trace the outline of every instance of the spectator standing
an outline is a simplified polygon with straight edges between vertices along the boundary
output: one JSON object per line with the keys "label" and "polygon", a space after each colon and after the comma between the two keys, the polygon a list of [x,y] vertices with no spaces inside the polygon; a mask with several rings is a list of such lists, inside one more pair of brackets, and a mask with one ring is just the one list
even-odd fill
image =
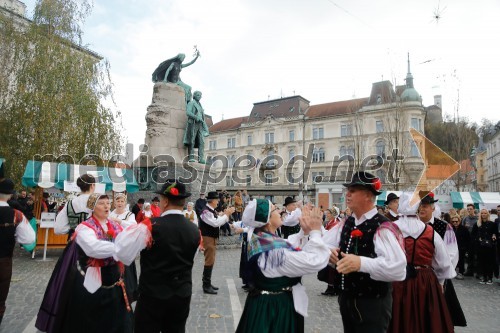
{"label": "spectator standing", "polygon": [[249,197],[248,193],[246,189],[242,191],[243,208],[245,208],[248,204],[250,200],[250,195]]}
{"label": "spectator standing", "polygon": [[464,225],[461,224],[460,216],[457,214],[452,216],[450,220],[454,230],[457,241],[458,248],[459,252],[459,258],[457,266],[458,270],[458,273],[456,277],[457,280],[461,280],[464,278],[465,268],[465,260],[467,251],[470,247],[470,241],[471,237],[470,234]]}
{"label": "spectator standing", "polygon": [[205,194],[204,192],[200,192],[200,197],[196,200],[194,210],[195,208],[195,212],[197,215],[198,219],[199,219],[202,212],[207,203],[207,201],[205,198]]}
{"label": "spectator standing", "polygon": [[[470,244],[470,247],[468,251],[467,264],[467,269],[464,275],[467,276],[473,276],[476,271],[476,264],[477,266],[476,259],[476,242],[472,241]],[[477,224],[478,218],[475,213],[475,209],[473,204],[467,204],[467,215],[462,219],[462,223],[467,229],[472,234],[473,226]]]}
{"label": "spectator standing", "polygon": [[137,217],[139,213],[142,209],[145,202],[146,201],[142,198],[138,199],[137,203],[133,206],[131,210],[133,214]]}
{"label": "spectator standing", "polygon": [[12,274],[12,259],[14,247],[16,241],[21,244],[29,244],[35,242],[35,232],[21,212],[10,207],[7,203],[14,191],[14,183],[9,178],[4,178],[0,180],[0,221],[1,225],[0,230],[0,326],[6,309],[5,303],[9,292]]}
{"label": "spectator standing", "polygon": [[152,201],[151,210],[154,218],[155,217],[159,217],[161,214],[161,210],[159,206],[160,201],[158,197],[154,197]]}
{"label": "spectator standing", "polygon": [[147,202],[145,202],[141,210],[136,217],[136,220],[138,223],[142,221],[147,218],[151,218],[154,217],[153,214],[153,212],[151,208],[151,203]]}
{"label": "spectator standing", "polygon": [[494,223],[490,221],[489,213],[487,209],[482,209],[478,220],[472,231],[472,239],[476,242],[478,251],[477,250],[478,271],[482,277],[480,284],[492,284],[493,274],[496,262],[496,258],[495,254],[496,250],[496,243],[498,232]]}
{"label": "spectator standing", "polygon": [[191,222],[198,226],[198,218],[196,213],[194,210],[194,206],[193,202],[188,202],[186,208],[187,206],[187,209],[183,211],[184,216]]}
{"label": "spectator standing", "polygon": [[241,219],[241,215],[243,211],[243,199],[240,191],[237,191],[234,196],[234,202],[235,212],[233,215],[235,221],[240,221]]}

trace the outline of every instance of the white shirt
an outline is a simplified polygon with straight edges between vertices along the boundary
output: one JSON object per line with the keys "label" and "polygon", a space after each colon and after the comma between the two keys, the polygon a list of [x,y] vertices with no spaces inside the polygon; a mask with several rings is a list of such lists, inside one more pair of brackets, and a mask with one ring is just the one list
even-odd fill
{"label": "white shirt", "polygon": [[[443,240],[448,254],[449,255],[454,268],[455,268],[458,263],[459,257],[458,249],[458,245],[454,231],[452,225],[449,223],[447,223],[447,228],[445,232]],[[432,226],[434,223],[434,217],[429,221],[428,221],[424,223],[429,224]]]}
{"label": "white shirt", "polygon": [[294,211],[290,212],[287,209],[285,218],[283,222],[284,227],[285,226],[292,227],[297,225],[298,223],[299,225],[299,219],[301,216],[302,215],[301,210],[300,208],[296,208]]}
{"label": "white shirt", "polygon": [[[368,273],[373,280],[389,282],[396,281],[403,281],[406,276],[406,256],[404,252],[393,233],[385,228],[379,228],[376,233],[373,239],[375,250],[377,257],[375,258],[360,256],[361,261],[360,272]],[[325,232],[323,239],[329,248],[339,248],[341,232],[345,223],[340,223],[331,229]],[[378,212],[376,207],[357,218],[355,214],[351,215],[355,218],[355,225],[358,226],[367,220],[373,218]]]}
{"label": "white shirt", "polygon": [[[434,232],[434,253],[432,261],[432,266],[437,277],[440,283],[443,284],[445,279],[451,279],[457,275],[443,240],[435,230]],[[416,218],[409,218],[404,216],[394,222],[400,229],[404,237],[411,237],[415,239],[421,235],[426,225]]]}
{"label": "white shirt", "polygon": [[[213,213],[210,211],[206,209],[204,209],[201,215],[201,220],[206,223],[213,227],[219,227],[223,225],[229,221],[229,220],[228,216],[224,214],[216,218],[215,218]],[[212,207],[207,204],[206,206],[210,208],[211,210],[215,210]]]}
{"label": "white shirt", "polygon": [[[35,242],[36,236],[34,230],[29,223],[29,222],[26,217],[22,214],[23,218],[22,222],[19,223],[15,228],[15,232],[14,236],[16,241],[20,244],[31,244]],[[10,207],[7,202],[3,201],[0,201],[0,207]]]}
{"label": "white shirt", "polygon": [[[268,258],[270,261],[269,256],[284,254],[285,258],[282,265],[278,267],[272,267],[265,264],[265,256],[260,256],[258,260],[259,267],[264,275],[269,278],[282,277],[280,276],[295,277],[299,277],[308,274],[316,273],[320,270],[327,266],[330,253],[329,249],[322,239],[320,231],[315,230],[310,233],[308,241],[300,251],[294,251],[277,249],[269,251]],[[294,243],[288,242],[295,247],[300,244]]]}
{"label": "white shirt", "polygon": [[398,217],[398,214],[389,209],[389,213],[394,217]]}
{"label": "white shirt", "polygon": [[[79,224],[75,230],[76,236],[76,243],[80,246],[87,256],[98,259],[103,259],[108,258],[113,256],[115,252],[115,244],[112,242],[99,239],[93,229],[83,224]],[[96,220],[101,226],[106,233],[108,229],[106,223],[107,222],[102,223]]]}
{"label": "white shirt", "polygon": [[[69,204],[69,200],[57,215],[54,227],[54,234],[67,234],[69,231],[69,223],[67,215],[67,208]],[[91,215],[91,210],[87,208],[87,204],[90,194],[81,194],[72,200],[72,205],[75,213],[85,212]]]}
{"label": "white shirt", "polygon": [[[129,226],[137,224],[136,220],[135,219],[135,214],[130,212],[129,210],[125,210],[123,213],[119,214],[117,213],[115,208],[110,214],[109,217],[112,218],[116,218],[120,220],[121,220],[120,224],[124,229]],[[129,215],[127,218],[127,214]]]}
{"label": "white shirt", "polygon": [[[189,214],[193,213],[194,218],[192,222],[196,224],[197,226],[198,224],[198,218],[196,213],[193,209],[190,213],[188,210],[184,210],[183,212],[184,216],[189,216]],[[188,218],[189,220],[189,217],[185,217]]]}

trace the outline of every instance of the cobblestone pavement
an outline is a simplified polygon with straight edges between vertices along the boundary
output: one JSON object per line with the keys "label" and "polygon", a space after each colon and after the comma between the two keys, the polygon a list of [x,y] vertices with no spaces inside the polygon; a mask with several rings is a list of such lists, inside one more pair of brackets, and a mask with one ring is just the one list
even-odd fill
{"label": "cobblestone pavement", "polygon": [[[219,295],[204,295],[201,288],[201,277],[203,266],[203,255],[197,255],[193,272],[193,292],[190,315],[187,325],[186,332],[233,332],[246,298],[246,294],[241,288],[241,281],[238,277],[240,250],[229,244],[236,241],[225,239],[223,248],[219,249],[213,275],[213,284],[220,287]],[[51,261],[40,261],[41,254],[37,252],[37,256],[33,261],[27,253],[17,248],[14,257],[14,268],[11,286],[7,302],[7,309],[0,329],[0,333],[37,332],[33,327],[35,318],[47,283],[58,256],[62,250],[49,250],[48,257]],[[455,332],[462,333],[470,332],[479,333],[499,332],[500,322],[500,317],[498,313],[500,302],[500,286],[496,283],[492,285],[481,285],[474,277],[461,281],[454,280],[454,284],[469,324],[467,328],[457,328]],[[342,332],[342,326],[336,297],[328,297],[319,295],[327,286],[323,283],[318,281],[315,276],[310,275],[303,279],[309,298],[309,316],[305,321],[305,332]]]}

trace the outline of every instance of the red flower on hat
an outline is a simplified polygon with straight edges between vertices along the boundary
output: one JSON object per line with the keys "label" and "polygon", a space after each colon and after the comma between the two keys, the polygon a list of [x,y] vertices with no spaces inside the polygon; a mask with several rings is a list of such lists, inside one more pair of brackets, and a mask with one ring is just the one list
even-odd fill
{"label": "red flower on hat", "polygon": [[351,232],[351,237],[354,238],[361,238],[363,236],[363,232],[361,230],[357,229],[356,229]]}
{"label": "red flower on hat", "polygon": [[374,179],[372,183],[373,186],[376,191],[378,191],[382,188],[382,184],[379,178],[374,178]]}
{"label": "red flower on hat", "polygon": [[433,192],[429,192],[428,195],[430,198],[434,199],[434,193]]}
{"label": "red flower on hat", "polygon": [[169,193],[176,196],[179,195],[179,192],[177,188],[171,188],[169,192],[171,192]]}

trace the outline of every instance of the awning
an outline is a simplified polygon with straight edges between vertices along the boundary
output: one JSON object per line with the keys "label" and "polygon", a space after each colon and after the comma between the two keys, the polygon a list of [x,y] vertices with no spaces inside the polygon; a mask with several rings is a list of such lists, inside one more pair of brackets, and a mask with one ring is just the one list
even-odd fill
{"label": "awning", "polygon": [[474,204],[475,208],[478,209],[485,208],[489,210],[496,208],[500,203],[500,194],[497,192],[452,192],[450,193],[453,204],[453,207],[460,209],[465,208],[467,204]]}
{"label": "awning", "polygon": [[386,200],[389,193],[395,193],[399,198],[403,192],[401,191],[384,191],[378,196],[377,197],[377,206],[384,206]]}
{"label": "awning", "polygon": [[88,173],[98,178],[98,182],[104,184],[106,191],[113,190],[119,192],[126,191],[130,193],[139,191],[139,186],[135,179],[134,174],[132,169],[111,168],[103,167],[77,165],[62,163],[54,163],[30,160],[27,163],[24,174],[22,178],[22,184],[27,187],[57,188],[63,190],[65,182],[75,182],[78,176]]}

